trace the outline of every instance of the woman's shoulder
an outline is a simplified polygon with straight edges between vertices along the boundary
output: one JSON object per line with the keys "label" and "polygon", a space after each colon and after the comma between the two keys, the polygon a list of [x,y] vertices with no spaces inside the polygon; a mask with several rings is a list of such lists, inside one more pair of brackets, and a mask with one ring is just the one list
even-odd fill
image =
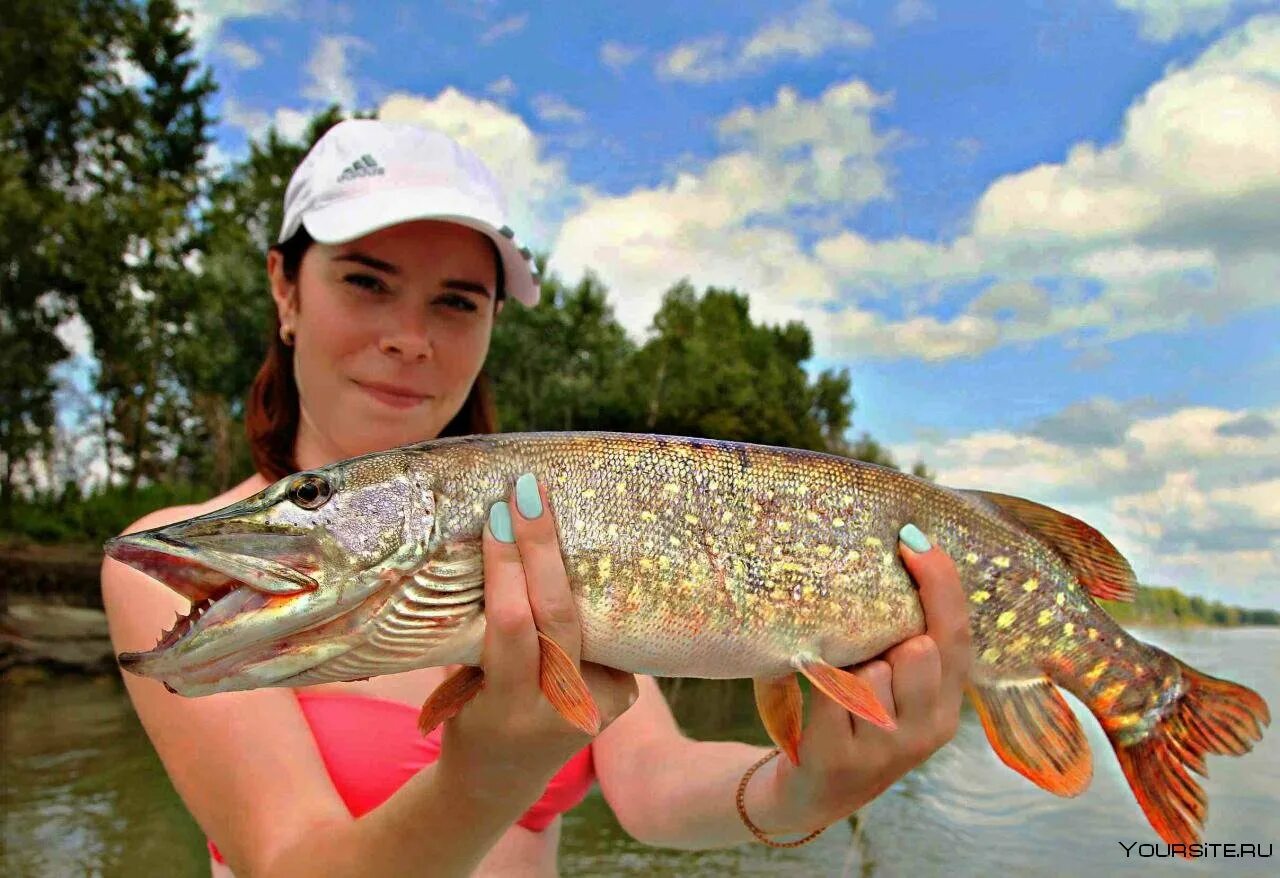
{"label": "woman's shoulder", "polygon": [[144,515],[132,523],[120,533],[125,534],[163,526],[217,510],[257,493],[270,484],[263,477],[255,473],[241,483],[218,495],[200,503],[170,506],[155,510]]}

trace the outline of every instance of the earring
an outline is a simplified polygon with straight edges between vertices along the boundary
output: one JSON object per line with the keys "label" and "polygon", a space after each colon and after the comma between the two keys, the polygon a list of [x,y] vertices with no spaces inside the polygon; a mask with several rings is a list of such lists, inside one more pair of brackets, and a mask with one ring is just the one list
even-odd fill
{"label": "earring", "polygon": [[292,346],[295,338],[295,331],[291,326],[281,325],[279,332],[279,336],[282,342],[287,346]]}

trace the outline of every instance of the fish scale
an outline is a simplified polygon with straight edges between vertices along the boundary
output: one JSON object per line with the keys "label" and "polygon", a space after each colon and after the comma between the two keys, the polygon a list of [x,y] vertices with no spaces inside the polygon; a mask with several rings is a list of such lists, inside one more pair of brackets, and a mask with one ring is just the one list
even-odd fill
{"label": "fish scale", "polygon": [[[1136,587],[1134,572],[1106,538],[1084,522],[1029,500],[978,490],[950,489],[898,471],[833,455],[725,441],[617,433],[539,433],[450,438],[356,458],[292,476],[219,512],[113,540],[106,551],[189,596],[219,597],[240,581],[273,596],[236,613],[213,606],[178,638],[146,653],[122,654],[121,664],[190,696],[263,686],[298,686],[443,665],[462,664],[423,704],[423,730],[455,714],[479,690],[484,627],[481,537],[490,505],[508,497],[518,475],[532,472],[545,487],[582,630],[582,659],[632,672],[675,677],[752,678],[765,728],[795,762],[802,728],[797,674],[859,718],[892,730],[894,720],[863,679],[845,670],[924,630],[925,619],[913,582],[898,557],[898,532],[912,522],[953,559],[966,596],[973,652],[969,693],[996,754],[1010,767],[1057,795],[1080,795],[1092,778],[1089,745],[1059,686],[1078,696],[1100,722],[1143,811],[1158,834],[1173,845],[1196,841],[1207,811],[1203,792],[1187,771],[1203,772],[1206,753],[1246,753],[1270,718],[1266,704],[1251,689],[1206,675],[1128,634],[1099,607],[1095,598],[1128,599]],[[576,667],[555,642],[541,634],[542,691],[568,721],[591,733],[599,716]]]}

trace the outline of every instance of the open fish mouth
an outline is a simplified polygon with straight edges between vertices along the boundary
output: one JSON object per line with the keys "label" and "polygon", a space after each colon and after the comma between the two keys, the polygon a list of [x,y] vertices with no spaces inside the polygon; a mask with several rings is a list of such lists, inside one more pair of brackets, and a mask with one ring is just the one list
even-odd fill
{"label": "open fish mouth", "polygon": [[[155,647],[149,651],[123,653],[118,657],[122,667],[148,674],[147,667],[191,644],[205,631],[231,623],[281,600],[315,591],[319,585],[305,570],[316,568],[318,556],[313,538],[283,534],[207,534],[181,539],[156,529],[115,538],[104,544],[106,554],[162,582],[191,602],[187,613],[178,615],[173,626],[162,633]],[[252,644],[237,637],[239,649]],[[222,548],[234,543],[237,552]]]}

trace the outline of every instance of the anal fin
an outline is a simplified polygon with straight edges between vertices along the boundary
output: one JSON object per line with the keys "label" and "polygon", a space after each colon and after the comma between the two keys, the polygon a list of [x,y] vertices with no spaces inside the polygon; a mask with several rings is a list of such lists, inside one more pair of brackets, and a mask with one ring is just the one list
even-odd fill
{"label": "anal fin", "polygon": [[803,697],[796,677],[794,673],[775,678],[753,678],[754,692],[759,713],[766,730],[773,741],[790,759],[795,766],[800,763],[798,750],[802,734],[803,716]]}
{"label": "anal fin", "polygon": [[438,725],[456,715],[482,688],[485,674],[481,668],[472,666],[464,666],[448,677],[428,696],[421,709],[418,722],[418,728],[423,735],[427,735]]}
{"label": "anal fin", "polygon": [[976,708],[990,744],[1003,762],[1042,788],[1059,796],[1072,797],[1084,791],[1091,781],[1092,769],[1090,749],[1084,733],[1070,707],[1051,682],[1043,678],[1037,680],[969,686],[968,693]]}
{"label": "anal fin", "polygon": [[897,725],[884,706],[880,704],[872,687],[855,674],[833,666],[821,659],[801,656],[792,661],[799,671],[805,675],[814,686],[854,715],[890,731],[896,730]]}
{"label": "anal fin", "polygon": [[540,689],[555,709],[572,725],[591,736],[598,734],[601,722],[597,706],[575,663],[553,639],[539,630],[540,652]]}

